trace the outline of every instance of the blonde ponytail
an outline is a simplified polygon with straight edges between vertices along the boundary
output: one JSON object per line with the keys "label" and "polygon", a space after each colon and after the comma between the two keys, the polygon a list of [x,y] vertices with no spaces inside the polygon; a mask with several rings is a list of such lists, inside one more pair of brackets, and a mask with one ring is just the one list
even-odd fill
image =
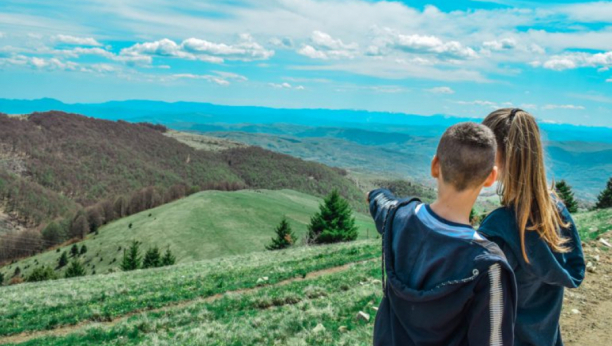
{"label": "blonde ponytail", "polygon": [[560,253],[568,252],[567,241],[560,233],[561,228],[569,226],[562,219],[553,197],[554,193],[547,185],[543,151],[539,128],[534,117],[527,112],[517,109],[500,109],[493,112],[486,117],[482,123],[492,129],[496,136],[499,154],[501,159],[499,192],[502,205],[511,207],[515,210],[523,257],[529,263],[525,241],[525,235],[527,231],[537,231],[540,236],[550,247],[554,251]]}

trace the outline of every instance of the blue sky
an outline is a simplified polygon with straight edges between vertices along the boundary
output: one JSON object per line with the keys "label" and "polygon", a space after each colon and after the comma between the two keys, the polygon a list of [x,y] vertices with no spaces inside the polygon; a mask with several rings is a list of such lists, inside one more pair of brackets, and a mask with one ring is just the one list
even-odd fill
{"label": "blue sky", "polygon": [[105,0],[76,1],[3,0],[0,7],[0,98],[28,99],[50,97],[67,102],[101,102],[110,100],[143,99],[171,101],[197,101],[233,105],[253,105],[296,108],[340,108],[398,112],[427,115],[434,114],[481,117],[498,107],[516,106],[526,109],[543,121],[593,125],[612,126],[612,2],[447,1],[277,0],[176,1],[166,0],[133,1]]}

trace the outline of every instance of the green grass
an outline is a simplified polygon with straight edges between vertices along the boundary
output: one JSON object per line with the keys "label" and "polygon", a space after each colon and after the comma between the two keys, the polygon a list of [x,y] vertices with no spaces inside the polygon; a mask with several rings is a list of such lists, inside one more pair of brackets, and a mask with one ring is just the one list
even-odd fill
{"label": "green grass", "polygon": [[[174,202],[115,221],[101,228],[97,236],[92,234],[77,246],[86,245],[88,252],[81,258],[89,275],[94,269],[97,274],[117,270],[125,249],[133,239],[143,242],[142,250],[157,245],[163,252],[168,245],[177,258],[178,263],[182,263],[265,250],[264,246],[269,243],[274,233],[274,229],[285,214],[299,239],[297,246],[302,245],[302,239],[306,232],[310,218],[317,210],[321,200],[315,197],[290,190],[243,190],[234,192],[205,191]],[[27,276],[35,267],[45,265],[55,267],[62,251],[69,251],[71,245],[60,248],[60,252],[53,250],[34,256],[4,267],[1,271],[10,279],[16,266],[21,268],[23,276]],[[377,233],[370,217],[362,214],[355,214],[361,238],[374,237]],[[58,270],[58,274],[63,274],[64,268]]]}
{"label": "green grass", "polygon": [[[271,285],[287,279],[305,277],[307,273],[359,261],[378,258],[380,251],[379,241],[366,240],[351,243],[327,246],[307,247],[271,252],[266,252],[184,264],[163,268],[110,274],[74,279],[66,279],[4,287],[0,289],[0,316],[0,337],[27,331],[40,331],[87,321],[105,321],[134,312],[166,306],[170,304],[206,297],[225,292],[257,287],[259,277],[268,276],[266,283]],[[232,295],[234,302],[216,309],[220,321],[229,321],[244,315],[246,311],[281,305],[289,301],[297,302],[306,299],[302,294],[295,294],[295,287],[307,288],[309,279],[275,287],[268,287],[253,293],[257,298],[247,294],[244,300],[238,295]],[[330,291],[344,292],[377,275],[380,263],[374,262],[361,266],[369,271],[356,275],[343,273],[331,274],[338,279],[328,284],[324,290],[313,288],[305,296],[313,298],[331,295]],[[223,316],[235,310],[236,315],[225,320]],[[323,276],[312,280],[326,282],[328,278]],[[198,304],[223,304],[223,299],[215,302]],[[296,299],[286,298],[293,291]],[[186,306],[173,308],[180,310],[190,309]],[[185,318],[185,312],[176,312]],[[151,312],[157,316],[164,312]]]}
{"label": "green grass", "polygon": [[582,240],[585,241],[596,239],[599,235],[612,230],[612,209],[605,209],[601,210],[597,210],[575,214],[573,217]]}

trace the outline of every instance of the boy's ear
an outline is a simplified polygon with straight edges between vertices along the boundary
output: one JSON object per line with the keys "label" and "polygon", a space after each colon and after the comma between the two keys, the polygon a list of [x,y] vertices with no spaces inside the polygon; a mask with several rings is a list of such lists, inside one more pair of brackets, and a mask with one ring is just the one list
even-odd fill
{"label": "boy's ear", "polygon": [[498,174],[498,170],[497,166],[494,166],[491,172],[485,181],[484,186],[485,187],[489,187],[493,185],[496,182]]}
{"label": "boy's ear", "polygon": [[432,159],[431,166],[431,175],[433,178],[438,179],[440,176],[440,166],[439,159],[436,154]]}

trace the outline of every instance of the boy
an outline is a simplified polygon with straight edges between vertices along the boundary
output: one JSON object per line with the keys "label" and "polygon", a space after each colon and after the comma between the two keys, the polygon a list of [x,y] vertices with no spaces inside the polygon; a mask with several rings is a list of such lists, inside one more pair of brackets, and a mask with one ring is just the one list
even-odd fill
{"label": "boy", "polygon": [[371,212],[379,232],[383,234],[383,264],[387,277],[383,286],[385,295],[377,313],[374,330],[374,345],[431,346],[465,345],[512,346],[516,304],[516,287],[514,275],[497,245],[483,238],[469,224],[470,212],[482,188],[491,186],[496,180],[497,170],[495,166],[496,142],[491,130],[479,124],[469,122],[455,125],[446,130],[441,139],[431,165],[431,174],[438,182],[437,200],[428,206],[415,199],[396,200],[388,190],[375,190],[367,194]]}

